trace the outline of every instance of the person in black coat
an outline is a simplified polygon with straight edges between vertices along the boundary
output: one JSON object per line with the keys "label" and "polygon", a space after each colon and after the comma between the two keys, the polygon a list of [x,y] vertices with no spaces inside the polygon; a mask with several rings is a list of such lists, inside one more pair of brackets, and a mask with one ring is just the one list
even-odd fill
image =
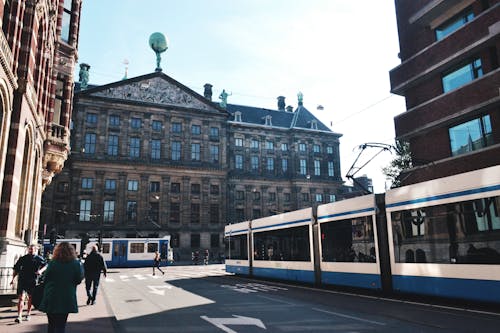
{"label": "person in black coat", "polygon": [[[87,305],[91,304],[94,305],[95,303],[97,293],[101,274],[102,271],[106,278],[107,270],[106,264],[102,256],[98,253],[98,249],[97,245],[93,245],[91,253],[86,257],[84,265],[85,285],[88,298],[87,301]],[[92,287],[92,294],[91,291],[91,286]]]}

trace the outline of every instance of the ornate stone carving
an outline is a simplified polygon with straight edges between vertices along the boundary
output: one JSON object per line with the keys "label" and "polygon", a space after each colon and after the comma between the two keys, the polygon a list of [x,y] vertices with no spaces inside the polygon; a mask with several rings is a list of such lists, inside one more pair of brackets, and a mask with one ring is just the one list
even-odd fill
{"label": "ornate stone carving", "polygon": [[92,95],[119,99],[166,105],[176,105],[180,106],[206,110],[212,110],[209,106],[184,91],[179,87],[170,83],[159,77],[155,77],[150,79],[110,88],[93,93]]}

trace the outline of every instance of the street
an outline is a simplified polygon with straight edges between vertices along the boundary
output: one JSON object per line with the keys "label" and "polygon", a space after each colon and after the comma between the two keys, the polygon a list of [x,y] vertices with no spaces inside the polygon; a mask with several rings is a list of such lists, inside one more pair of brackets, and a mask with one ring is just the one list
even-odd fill
{"label": "street", "polygon": [[202,266],[173,266],[165,269],[166,275],[152,275],[152,268],[112,269],[101,286],[116,318],[120,332],[226,332],[230,333],[269,332],[440,332],[446,331],[466,332],[497,332],[500,325],[500,315],[495,313],[464,310],[348,294],[259,280],[253,280],[225,274],[223,264]]}

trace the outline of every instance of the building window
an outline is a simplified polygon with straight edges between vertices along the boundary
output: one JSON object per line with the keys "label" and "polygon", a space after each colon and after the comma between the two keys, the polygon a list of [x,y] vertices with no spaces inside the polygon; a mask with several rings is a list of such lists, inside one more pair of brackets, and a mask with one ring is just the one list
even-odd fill
{"label": "building window", "polygon": [[243,155],[238,154],[236,155],[235,156],[235,168],[238,169],[242,170],[243,168]]}
{"label": "building window", "polygon": [[253,215],[253,219],[257,219],[261,217],[261,210],[259,209],[253,209],[252,214]]}
{"label": "building window", "polygon": [[61,30],[61,39],[67,43],[69,43],[69,41],[71,26],[72,0],[64,0],[62,21]]}
{"label": "building window", "polygon": [[57,191],[63,193],[67,193],[69,190],[69,183],[67,182],[59,182],[57,185]]}
{"label": "building window", "polygon": [[210,241],[210,247],[213,248],[218,248],[220,245],[220,238],[219,234],[211,234]]}
{"label": "building window", "polygon": [[313,147],[313,152],[316,153],[320,153],[321,151],[320,145],[316,144],[314,144]]}
{"label": "building window", "polygon": [[235,146],[239,147],[243,147],[243,138],[235,138]]}
{"label": "building window", "polygon": [[114,221],[115,201],[109,200],[105,200],[104,203],[104,207],[103,222],[106,223],[112,222]]}
{"label": "building window", "polygon": [[181,133],[182,131],[182,124],[177,122],[173,122],[175,123],[172,123],[172,132],[175,133]]}
{"label": "building window", "polygon": [[200,193],[200,184],[191,184],[191,194],[199,195]]}
{"label": "building window", "polygon": [[130,191],[138,191],[138,183],[140,183],[136,180],[129,180],[128,183],[127,190]]}
{"label": "building window", "polygon": [[155,160],[157,160],[161,158],[161,140],[157,139],[153,139],[152,141],[151,139],[151,158]]}
{"label": "building window", "polygon": [[307,164],[305,159],[300,159],[299,164],[299,171],[301,175],[306,175],[307,173]]}
{"label": "building window", "polygon": [[334,175],[334,163],[331,161],[329,161],[328,164],[328,175],[329,177],[333,177]]}
{"label": "building window", "polygon": [[105,182],[105,190],[112,191],[116,190],[116,180],[114,179],[106,179]]}
{"label": "building window", "polygon": [[245,220],[244,209],[240,208],[239,208],[235,210],[236,220],[237,222],[241,222]]}
{"label": "building window", "polygon": [[234,115],[235,119],[233,120],[236,122],[242,122],[241,112],[235,112]]}
{"label": "building window", "polygon": [[259,141],[255,139],[252,139],[251,142],[251,148],[254,149],[258,149],[259,147]]}
{"label": "building window", "polygon": [[93,178],[89,178],[85,177],[86,178],[82,178],[81,187],[83,189],[92,189],[93,187]]}
{"label": "building window", "polygon": [[91,217],[91,200],[85,199],[84,200],[80,200],[80,204],[79,221],[82,222],[86,222],[90,221]]}
{"label": "building window", "polygon": [[271,141],[266,141],[265,143],[267,151],[268,150],[274,150],[274,143]]}
{"label": "building window", "polygon": [[194,161],[200,161],[200,144],[198,143],[194,143],[192,144],[191,145],[191,160]]}
{"label": "building window", "polygon": [[171,193],[180,193],[180,183],[171,183]]}
{"label": "building window", "polygon": [[127,220],[130,222],[136,222],[137,220],[137,202],[135,201],[128,201],[127,204]]}
{"label": "building window", "polygon": [[288,144],[286,143],[282,143],[281,146],[281,151],[288,151]]}
{"label": "building window", "polygon": [[450,19],[436,28],[435,30],[436,40],[440,40],[457,30],[464,25],[469,22],[474,18],[474,13],[472,12],[472,8],[469,8],[455,16]]}
{"label": "building window", "polygon": [[315,197],[315,201],[319,203],[322,203],[323,201],[323,195],[321,194],[316,194]]}
{"label": "building window", "polygon": [[131,128],[134,129],[140,129],[142,124],[142,122],[141,118],[133,117],[131,119]]}
{"label": "building window", "polygon": [[172,202],[170,205],[170,222],[173,223],[180,223],[180,205],[181,204]]}
{"label": "building window", "polygon": [[236,191],[236,200],[244,200],[244,191]]}
{"label": "building window", "polygon": [[160,182],[156,181],[152,181],[151,183],[150,181],[149,187],[149,191],[153,193],[160,192]]}
{"label": "building window", "polygon": [[91,113],[87,113],[86,118],[86,122],[87,126],[96,126],[97,122],[97,114]]}
{"label": "building window", "polygon": [[493,144],[492,128],[489,114],[455,126],[449,129],[449,133],[452,156],[458,155],[477,150],[489,146]]}
{"label": "building window", "polygon": [[304,143],[299,143],[299,151],[301,152],[305,152],[306,150],[306,144]]}
{"label": "building window", "polygon": [[309,193],[302,193],[302,201],[307,202],[311,201],[310,200],[309,197]]}
{"label": "building window", "polygon": [[289,193],[284,193],[284,201],[286,202],[290,202],[291,200],[291,194]]}
{"label": "building window", "polygon": [[219,195],[219,185],[210,185],[210,194],[213,195]]}
{"label": "building window", "polygon": [[274,192],[270,192],[269,195],[269,201],[271,202],[275,202],[276,200],[276,193]]}
{"label": "building window", "polygon": [[191,206],[191,223],[195,224],[199,224],[200,222],[200,204],[196,203],[192,203]]}
{"label": "building window", "polygon": [[171,152],[171,156],[172,160],[177,161],[179,161],[181,158],[181,142],[177,141],[173,141],[171,145],[172,150]]}
{"label": "building window", "polygon": [[217,204],[211,204],[210,207],[210,223],[213,224],[218,224],[219,222],[219,205]]}
{"label": "building window", "polygon": [[327,146],[327,154],[333,154],[333,147],[331,146]]}
{"label": "building window", "polygon": [[217,127],[210,127],[210,138],[214,139],[218,139],[219,137],[219,128]]}
{"label": "building window", "polygon": [[317,122],[316,120],[312,120],[310,123],[310,128],[313,129],[317,130],[318,128]]}
{"label": "building window", "polygon": [[259,157],[257,156],[251,156],[251,170],[254,171],[259,171]]}
{"label": "building window", "polygon": [[288,159],[282,159],[282,169],[283,173],[286,173],[288,170]]}
{"label": "building window", "polygon": [[261,196],[260,197],[260,192],[256,191],[254,191],[253,194],[253,200],[255,201],[259,201]]}
{"label": "building window", "polygon": [[116,115],[110,115],[109,118],[109,126],[114,127],[119,127],[120,125],[120,116]]}
{"label": "building window", "polygon": [[96,144],[96,134],[94,133],[87,133],[85,136],[84,150],[84,154],[95,154]]}
{"label": "building window", "polygon": [[190,239],[191,237],[191,248],[199,248],[200,246],[200,235],[198,234],[191,234]]}
{"label": "building window", "polygon": [[133,137],[129,139],[129,156],[132,158],[139,158],[140,156],[140,138],[134,137]]}
{"label": "building window", "polygon": [[272,116],[268,115],[266,116],[265,117],[265,125],[268,126],[272,126]]}
{"label": "building window", "polygon": [[117,156],[118,154],[118,148],[119,142],[118,144],[119,137],[116,135],[109,135],[108,140],[108,145],[107,154],[110,156]]}
{"label": "building window", "polygon": [[314,160],[314,175],[316,176],[320,176],[321,174],[321,165],[320,160]]}
{"label": "building window", "polygon": [[[61,110],[63,109],[63,105],[66,105],[64,97],[64,87],[66,84],[66,82],[61,80],[57,80],[56,83],[55,95],[54,106],[53,122],[57,124],[60,124],[61,116]],[[10,9],[6,7],[8,6],[6,3],[4,11],[5,14],[9,13],[10,15]],[[5,20],[4,23],[5,25]]]}
{"label": "building window", "polygon": [[201,133],[201,126],[199,125],[192,125],[191,128],[191,134],[194,135],[200,135]]}
{"label": "building window", "polygon": [[178,248],[179,246],[179,238],[180,238],[178,233],[171,233],[171,247],[174,248]]}
{"label": "building window", "polygon": [[215,145],[210,145],[210,158],[212,163],[214,163],[218,164],[219,162],[219,147]]}
{"label": "building window", "polygon": [[483,74],[481,61],[480,59],[476,59],[470,63],[463,65],[459,68],[456,68],[448,72],[443,76],[442,81],[443,89],[444,93],[445,93],[458,88],[482,76]]}
{"label": "building window", "polygon": [[162,122],[158,120],[153,120],[152,123],[152,130],[155,131],[161,131],[163,126]]}
{"label": "building window", "polygon": [[268,157],[267,160],[267,171],[274,171],[274,158],[270,157]]}
{"label": "building window", "polygon": [[335,202],[336,200],[336,195],[334,194],[330,194],[329,197],[329,202]]}

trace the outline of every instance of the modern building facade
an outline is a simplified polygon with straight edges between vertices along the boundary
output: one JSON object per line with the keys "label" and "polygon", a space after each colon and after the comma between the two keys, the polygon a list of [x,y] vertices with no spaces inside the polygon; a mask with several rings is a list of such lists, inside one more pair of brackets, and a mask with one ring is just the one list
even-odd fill
{"label": "modern building facade", "polygon": [[407,111],[395,118],[396,139],[409,142],[414,168],[405,171],[401,176],[402,184],[410,184],[500,164],[500,0],[395,0],[399,36],[401,64],[390,72],[392,92],[406,97]]}
{"label": "modern building facade", "polygon": [[315,203],[334,201],[342,185],[340,173],[339,142],[340,134],[333,132],[312,115],[302,104],[301,99],[297,108],[285,108],[284,96],[278,98],[278,108],[274,110],[227,104],[225,95],[221,103],[212,102],[212,86],[207,84],[203,95],[197,93],[158,70],[153,73],[101,86],[90,86],[75,93],[73,118],[72,151],[66,167],[44,194],[44,204],[50,208],[43,211],[42,222],[50,231],[66,238],[81,237],[86,233],[91,237],[160,237],[171,234],[175,259],[190,260],[192,252],[209,249],[213,257],[224,253],[223,228],[227,224],[311,206]]}
{"label": "modern building facade", "polygon": [[0,4],[0,14],[2,29],[0,36],[0,209],[0,267],[12,267],[16,259],[25,253],[26,245],[37,242],[38,238],[40,212],[42,208],[41,199],[44,188],[63,167],[69,152],[69,127],[71,119],[74,65],[77,59],[77,53],[81,0],[2,0]]}

